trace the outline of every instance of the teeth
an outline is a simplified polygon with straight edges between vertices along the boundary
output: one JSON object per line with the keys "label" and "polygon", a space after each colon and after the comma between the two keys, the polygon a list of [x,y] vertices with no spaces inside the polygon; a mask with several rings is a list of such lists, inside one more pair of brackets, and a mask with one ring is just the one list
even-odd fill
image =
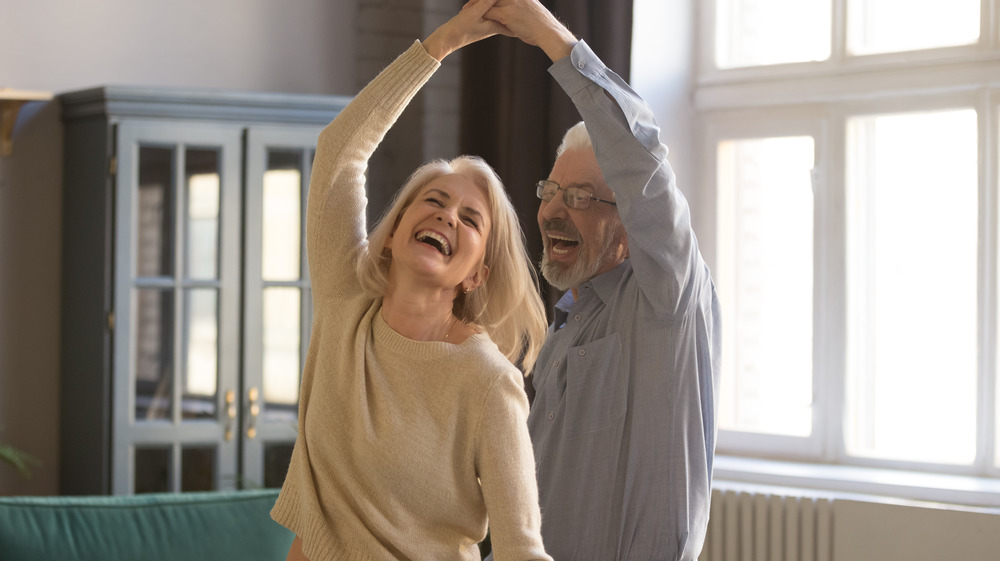
{"label": "teeth", "polygon": [[576,242],[577,240],[573,238],[558,234],[550,233],[548,235],[550,239],[554,239],[562,241],[571,242]]}
{"label": "teeth", "polygon": [[[547,233],[548,236],[551,242],[565,242],[574,246],[579,243],[577,239],[557,233]],[[556,255],[564,255],[570,253],[570,248],[561,247],[555,243],[551,243],[550,248],[551,252]]]}
{"label": "teeth", "polygon": [[440,251],[447,256],[451,254],[451,249],[450,244],[446,238],[435,232],[427,230],[419,232],[415,238],[419,241],[432,240],[436,242]]}

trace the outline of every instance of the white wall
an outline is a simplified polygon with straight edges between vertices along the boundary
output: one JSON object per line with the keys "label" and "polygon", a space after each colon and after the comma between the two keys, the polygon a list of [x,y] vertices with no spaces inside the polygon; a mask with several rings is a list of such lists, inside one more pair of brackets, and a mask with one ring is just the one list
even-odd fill
{"label": "white wall", "polygon": [[[652,107],[661,130],[661,138],[670,150],[668,158],[677,176],[678,184],[693,207],[699,204],[697,193],[698,181],[697,171],[696,118],[693,105],[695,10],[697,0],[633,0],[633,40],[630,84]],[[698,224],[694,223],[695,230],[698,234]]]}
{"label": "white wall", "polygon": [[925,506],[852,501],[836,501],[834,505],[834,522],[833,561],[994,561],[1000,557],[1000,516],[994,512],[986,512]]}
{"label": "white wall", "polygon": [[[118,84],[323,94],[352,94],[357,91],[356,38],[357,0],[89,0],[85,2],[58,0],[0,0],[0,88],[62,92],[107,84]],[[5,465],[0,466],[0,494],[54,494],[58,492],[58,454],[60,247],[62,164],[62,130],[57,102],[27,104],[21,111],[14,133],[14,155],[0,158],[0,427],[0,442],[14,445],[40,458],[43,463],[31,480],[23,479]]]}

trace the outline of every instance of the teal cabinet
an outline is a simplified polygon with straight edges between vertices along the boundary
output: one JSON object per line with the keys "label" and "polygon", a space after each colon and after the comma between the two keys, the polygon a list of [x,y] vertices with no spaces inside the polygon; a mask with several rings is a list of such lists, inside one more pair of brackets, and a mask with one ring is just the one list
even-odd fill
{"label": "teal cabinet", "polygon": [[304,248],[304,219],[309,177],[318,133],[349,101],[344,97],[106,87],[60,95],[65,126],[61,379],[61,491],[66,494],[122,494],[280,486],[296,434],[299,377],[309,337],[311,292]]}

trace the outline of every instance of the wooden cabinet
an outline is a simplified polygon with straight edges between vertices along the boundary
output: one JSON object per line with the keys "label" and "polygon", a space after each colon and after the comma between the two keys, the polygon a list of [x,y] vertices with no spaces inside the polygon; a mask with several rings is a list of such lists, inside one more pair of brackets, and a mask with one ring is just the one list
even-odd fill
{"label": "wooden cabinet", "polygon": [[304,246],[304,221],[308,182],[318,133],[349,100],[341,97],[105,87],[60,95],[65,126],[61,359],[61,485],[63,494],[121,494],[281,486],[295,437],[299,379],[309,337],[311,295]]}

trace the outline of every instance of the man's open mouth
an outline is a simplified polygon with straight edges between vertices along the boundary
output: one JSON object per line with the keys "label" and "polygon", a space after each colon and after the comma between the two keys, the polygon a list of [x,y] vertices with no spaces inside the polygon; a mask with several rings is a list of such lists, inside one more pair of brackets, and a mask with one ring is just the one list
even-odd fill
{"label": "man's open mouth", "polygon": [[452,251],[450,244],[446,238],[436,232],[429,230],[424,230],[417,233],[415,237],[419,242],[425,243],[434,247],[445,256],[450,256]]}
{"label": "man's open mouth", "polygon": [[573,249],[577,247],[580,243],[575,239],[564,235],[553,233],[548,233],[552,254],[561,255],[569,253]]}

